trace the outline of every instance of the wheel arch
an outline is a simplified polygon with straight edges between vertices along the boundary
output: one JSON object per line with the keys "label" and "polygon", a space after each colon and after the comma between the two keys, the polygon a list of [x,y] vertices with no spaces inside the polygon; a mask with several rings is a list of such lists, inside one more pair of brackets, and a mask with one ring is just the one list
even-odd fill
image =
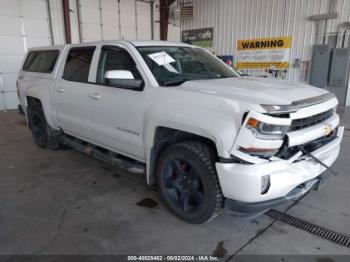
{"label": "wheel arch", "polygon": [[152,185],[156,183],[156,167],[158,159],[160,155],[165,149],[171,145],[182,142],[189,141],[196,141],[201,142],[209,147],[215,158],[217,161],[219,158],[218,150],[215,141],[211,138],[196,133],[164,126],[157,126],[154,131],[153,142],[152,146],[151,146],[147,163],[147,180],[148,184]]}

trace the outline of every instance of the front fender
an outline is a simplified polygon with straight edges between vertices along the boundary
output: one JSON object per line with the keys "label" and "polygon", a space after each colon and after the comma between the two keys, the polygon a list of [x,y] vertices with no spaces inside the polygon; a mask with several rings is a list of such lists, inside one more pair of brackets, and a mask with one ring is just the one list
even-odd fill
{"label": "front fender", "polygon": [[162,105],[151,105],[148,109],[145,119],[144,134],[144,140],[146,143],[147,149],[153,147],[155,131],[157,127],[165,127],[183,131],[205,137],[209,139],[215,143],[219,156],[224,157],[229,157],[231,149],[235,139],[238,130],[233,117],[232,116],[223,114],[219,112],[204,108],[195,108],[188,106],[182,106],[180,107],[168,105],[166,112]]}
{"label": "front fender", "polygon": [[188,105],[165,104],[158,102],[149,106],[145,115],[143,138],[145,142],[147,166],[147,174],[148,182],[150,183],[149,177],[151,173],[152,152],[151,151],[154,145],[155,134],[157,127],[164,127],[182,131],[204,137],[214,142],[219,156],[225,158],[230,158],[230,149],[231,149],[238,131],[236,126],[234,116],[207,108],[195,107]]}

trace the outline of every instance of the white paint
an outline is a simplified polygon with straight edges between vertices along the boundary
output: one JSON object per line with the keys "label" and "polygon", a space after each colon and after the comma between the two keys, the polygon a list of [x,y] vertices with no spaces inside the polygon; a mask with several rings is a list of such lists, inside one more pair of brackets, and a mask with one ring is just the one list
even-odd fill
{"label": "white paint", "polygon": [[174,62],[175,62],[175,58],[174,60],[170,55],[163,51],[161,52],[150,54],[148,55],[151,59],[159,65],[163,65],[168,64]]}
{"label": "white paint", "polygon": [[289,145],[292,146],[298,145],[302,145],[308,142],[308,141],[312,141],[329,134],[327,132],[332,130],[339,126],[339,117],[338,115],[334,115],[334,116],[320,124],[320,126],[315,126],[303,129],[304,130],[291,132],[288,133]]}
{"label": "white paint", "polygon": [[[292,158],[288,161],[282,160],[277,160],[268,162],[258,163],[253,165],[239,164],[216,163],[216,166],[223,195],[227,198],[245,202],[257,202],[264,201],[276,198],[283,197],[299,185],[316,177],[325,171],[325,168],[319,164],[309,159],[304,159],[295,163],[290,160],[296,160]],[[337,138],[331,142],[313,152],[313,155],[323,161],[326,165],[331,166],[339,155],[340,145],[343,135],[343,127],[339,127],[337,134]],[[270,188],[266,194],[261,195],[261,177],[269,174],[271,183]]]}
{"label": "white paint", "polygon": [[110,70],[106,72],[104,78],[107,79],[134,79],[132,72],[125,70]]}

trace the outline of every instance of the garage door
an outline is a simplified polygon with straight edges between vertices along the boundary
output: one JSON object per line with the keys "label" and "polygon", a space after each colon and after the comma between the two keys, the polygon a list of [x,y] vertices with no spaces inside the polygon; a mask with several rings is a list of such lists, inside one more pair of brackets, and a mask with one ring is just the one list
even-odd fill
{"label": "garage door", "polygon": [[23,58],[27,48],[37,46],[46,46],[51,44],[47,4],[47,1],[41,0],[0,0],[0,73],[0,110],[7,110],[17,108],[18,103],[16,91],[16,79]]}
{"label": "garage door", "polygon": [[121,0],[117,1],[113,0],[78,0],[79,12],[79,18],[81,34],[81,41],[85,42],[103,40],[109,40],[118,39],[133,40],[137,39],[146,40],[151,40],[151,9],[149,2],[137,0]]}

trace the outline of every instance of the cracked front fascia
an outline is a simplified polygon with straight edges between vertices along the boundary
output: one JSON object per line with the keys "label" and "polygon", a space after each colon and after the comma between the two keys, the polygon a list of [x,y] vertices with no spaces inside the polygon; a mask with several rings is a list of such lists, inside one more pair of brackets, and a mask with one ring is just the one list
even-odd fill
{"label": "cracked front fascia", "polygon": [[[330,94],[326,94],[315,98],[303,100],[295,103],[294,105],[299,105],[300,107],[297,111],[289,114],[289,118],[282,118],[272,115],[268,115],[254,111],[250,111],[247,116],[239,131],[232,148],[231,149],[231,154],[250,163],[257,164],[266,162],[277,158],[264,159],[247,154],[239,151],[239,147],[274,148],[278,149],[282,146],[283,142],[282,140],[267,140],[257,139],[250,130],[246,128],[246,124],[250,117],[252,117],[260,121],[271,124],[280,125],[291,125],[292,120],[312,116],[314,115],[336,107],[338,102],[334,95]],[[287,135],[289,138],[289,145],[296,145],[310,141],[322,136],[321,131],[325,126],[330,127],[333,131],[339,124],[339,116],[335,114],[334,116],[323,123],[313,127],[307,128],[303,130],[295,132],[288,132]],[[304,136],[308,136],[308,139],[301,139],[300,137],[303,132],[309,132]],[[310,135],[310,129],[311,133],[318,132],[318,135]],[[296,133],[299,137],[297,140],[295,137]]]}
{"label": "cracked front fascia", "polygon": [[247,123],[250,118],[253,118],[265,123],[269,124],[278,125],[290,125],[292,120],[289,118],[280,118],[262,114],[254,111],[250,111],[246,117],[239,131],[231,150],[231,154],[235,156],[248,162],[256,164],[261,163],[269,161],[268,159],[264,159],[257,157],[252,156],[248,154],[244,153],[239,150],[240,147],[244,147],[246,148],[250,147],[259,148],[265,148],[278,149],[283,145],[283,140],[269,140],[257,139],[254,135],[251,130],[246,127]]}

